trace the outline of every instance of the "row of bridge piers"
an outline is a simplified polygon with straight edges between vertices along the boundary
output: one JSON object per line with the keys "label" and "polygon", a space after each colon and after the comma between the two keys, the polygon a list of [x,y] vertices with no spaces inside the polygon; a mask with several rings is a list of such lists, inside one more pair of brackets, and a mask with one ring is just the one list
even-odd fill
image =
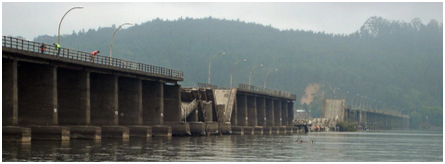
{"label": "row of bridge piers", "polygon": [[410,116],[393,113],[389,113],[387,112],[374,110],[370,109],[366,110],[352,109],[346,109],[345,112],[345,121],[352,122],[356,124],[358,129],[372,129],[370,130],[377,129],[405,129],[409,127],[409,117]]}
{"label": "row of bridge piers", "polygon": [[217,89],[203,88],[197,90],[204,90],[205,94],[199,96],[199,100],[194,100],[198,104],[187,113],[183,111],[185,107],[181,98],[188,91],[177,84],[177,79],[145,76],[118,69],[112,69],[86,64],[75,64],[62,60],[54,60],[52,56],[48,58],[18,58],[16,53],[3,50],[2,69],[2,141],[58,140],[67,140],[75,138],[90,139],[144,137],[182,135],[237,134],[291,134],[299,130],[292,126],[293,112],[293,99],[286,98],[239,89],[227,89],[222,91],[233,91],[229,95],[233,97],[232,103],[216,98]]}

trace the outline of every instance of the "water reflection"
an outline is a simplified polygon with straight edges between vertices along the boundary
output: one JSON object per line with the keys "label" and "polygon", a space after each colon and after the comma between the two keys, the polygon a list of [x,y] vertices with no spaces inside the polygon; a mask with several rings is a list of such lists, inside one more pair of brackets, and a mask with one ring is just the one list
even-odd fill
{"label": "water reflection", "polygon": [[197,161],[243,162],[250,161],[272,162],[325,161],[443,161],[443,133],[408,132],[353,132],[349,133],[331,132],[329,133],[313,133],[302,135],[300,139],[304,141],[309,141],[313,139],[315,143],[296,143],[297,135],[247,135],[243,136],[237,135],[180,137],[165,137],[118,139],[86,140],[71,140],[67,142],[55,141],[32,141],[32,143],[15,143],[3,142],[2,151],[2,161],[131,161],[184,161],[188,162]]}

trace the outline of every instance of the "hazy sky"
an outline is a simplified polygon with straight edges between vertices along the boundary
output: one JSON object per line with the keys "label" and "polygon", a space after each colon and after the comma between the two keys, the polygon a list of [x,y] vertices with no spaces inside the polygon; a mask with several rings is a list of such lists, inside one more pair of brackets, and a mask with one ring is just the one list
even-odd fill
{"label": "hazy sky", "polygon": [[86,2],[78,3],[66,3],[48,2],[44,3],[30,2],[2,2],[2,35],[22,36],[29,40],[40,35],[57,35],[59,24],[64,14],[73,7],[82,6],[83,8],[70,11],[65,17],[61,26],[61,35],[79,31],[83,29],[96,29],[100,27],[109,27],[114,24],[118,26],[124,23],[135,23],[140,24],[158,18],[174,20],[180,17],[198,18],[209,17],[231,20],[237,20],[267,25],[280,29],[293,29],[319,31],[338,34],[349,34],[359,29],[367,19],[373,16],[379,16],[389,20],[398,20],[409,22],[415,18],[420,18],[425,25],[432,19],[443,22],[443,3],[439,2],[419,3],[405,2],[381,3],[347,2],[343,3],[331,2],[306,3],[302,2],[284,2],[280,3],[270,2],[206,2],[163,3],[145,2],[132,3],[106,2],[90,3]]}

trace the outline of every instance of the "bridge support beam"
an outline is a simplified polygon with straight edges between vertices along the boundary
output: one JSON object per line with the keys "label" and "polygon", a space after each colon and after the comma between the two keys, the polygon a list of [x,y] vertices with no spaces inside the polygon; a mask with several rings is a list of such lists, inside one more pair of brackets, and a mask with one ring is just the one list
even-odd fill
{"label": "bridge support beam", "polygon": [[82,71],[62,68],[58,68],[58,77],[57,81],[58,85],[58,98],[59,110],[58,108],[59,125],[90,125],[90,73]]}
{"label": "bridge support beam", "polygon": [[270,98],[266,98],[265,100],[266,120],[266,126],[274,126],[274,100]]}
{"label": "bridge support beam", "polygon": [[2,64],[2,70],[3,68],[2,75],[2,125],[5,126],[17,126],[18,124],[18,95],[17,72],[17,60],[5,59],[3,57]]}
{"label": "bridge support beam", "polygon": [[257,111],[257,125],[260,126],[266,126],[266,120],[267,122],[266,113],[266,108],[265,97],[256,97]]}
{"label": "bridge support beam", "polygon": [[282,120],[281,125],[284,126],[288,126],[288,113],[287,102],[282,100],[280,101],[281,105],[281,110]]}
{"label": "bridge support beam", "polygon": [[166,117],[164,117],[164,124],[172,127],[172,135],[190,135],[190,127],[188,123],[182,121],[181,112],[181,92],[180,85],[174,84],[176,85],[170,85],[164,84],[164,113]]}
{"label": "bridge support beam", "polygon": [[164,122],[181,122],[181,99],[180,94],[181,96],[180,86],[178,85],[164,85],[164,115],[169,117],[164,117]]}
{"label": "bridge support beam", "polygon": [[238,112],[239,113],[237,105],[237,98],[236,98],[237,96],[235,95],[235,99],[234,101],[232,113],[231,118],[231,125],[234,126],[238,126],[238,116],[239,118],[238,114],[239,116]]}
{"label": "bridge support beam", "polygon": [[57,67],[52,66],[29,63],[19,62],[17,71],[18,85],[18,107],[18,125],[58,125],[58,117],[57,90]]}
{"label": "bridge support beam", "polygon": [[282,126],[282,121],[281,104],[280,100],[272,100],[274,101],[273,105],[274,103],[274,126]]}
{"label": "bridge support beam", "polygon": [[[118,119],[118,76],[114,75],[110,75],[94,73],[90,73],[90,86],[91,110],[91,125],[118,125],[119,122]],[[104,132],[103,128],[101,132]]]}
{"label": "bridge support beam", "polygon": [[142,115],[142,80],[133,78],[119,77],[118,82],[118,101],[119,125],[142,125],[143,118]]}
{"label": "bridge support beam", "polygon": [[237,112],[238,118],[238,126],[246,126],[248,125],[247,120],[247,100],[246,95],[237,95],[236,98]]}
{"label": "bridge support beam", "polygon": [[288,120],[287,125],[293,127],[294,125],[293,126],[294,115],[294,111],[293,107],[294,105],[293,101],[289,101],[291,102],[287,102],[287,106]]}
{"label": "bridge support beam", "polygon": [[[155,81],[142,81],[142,108],[143,124],[146,125],[163,125],[164,99],[164,87],[163,83]],[[155,129],[153,129],[154,133]]]}
{"label": "bridge support beam", "polygon": [[253,96],[246,96],[247,98],[248,120],[248,125],[251,126],[257,126],[257,113],[256,98]]}

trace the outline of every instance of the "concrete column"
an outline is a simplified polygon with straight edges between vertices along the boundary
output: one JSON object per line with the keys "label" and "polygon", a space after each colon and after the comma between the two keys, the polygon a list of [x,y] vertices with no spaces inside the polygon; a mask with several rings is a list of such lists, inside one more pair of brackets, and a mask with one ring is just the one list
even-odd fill
{"label": "concrete column", "polygon": [[91,106],[90,110],[91,114],[91,125],[118,125],[119,121],[118,120],[118,77],[115,75],[111,75],[95,73],[90,73],[90,90]]}
{"label": "concrete column", "polygon": [[234,104],[231,117],[231,125],[234,126],[238,126],[238,110],[237,105],[236,94],[235,97]]}
{"label": "concrete column", "polygon": [[175,84],[177,85],[164,85],[164,121],[167,122],[182,122],[181,113],[181,96],[180,85]]}
{"label": "concrete column", "polygon": [[3,68],[2,75],[2,125],[5,126],[17,126],[18,124],[18,95],[17,72],[17,60],[3,59],[2,62],[2,70]]}
{"label": "concrete column", "polygon": [[57,81],[58,85],[58,99],[59,107],[58,109],[59,125],[90,125],[90,76],[90,72],[62,68],[58,68],[58,77]]}
{"label": "concrete column", "polygon": [[257,126],[257,113],[256,98],[253,96],[246,96],[247,100],[248,117],[248,125],[251,126]]}
{"label": "concrete column", "polygon": [[142,106],[143,124],[146,125],[163,125],[164,100],[164,84],[160,82],[154,81],[142,81],[142,91],[143,89],[142,97],[142,101],[143,105]]}
{"label": "concrete column", "polygon": [[367,113],[369,112],[364,111],[363,114],[364,115],[363,118],[364,119],[363,122],[364,125],[367,126]]}
{"label": "concrete column", "polygon": [[274,126],[274,103],[273,99],[269,98],[266,98],[265,101],[266,119],[266,126]]}
{"label": "concrete column", "polygon": [[213,114],[213,102],[211,101],[205,101],[207,102],[203,102],[203,117],[205,117],[205,119],[203,118],[205,122],[213,122],[214,119]]}
{"label": "concrete column", "polygon": [[287,125],[289,126],[293,126],[294,114],[294,105],[293,101],[289,101],[291,102],[287,102],[287,107],[288,117],[288,121]]}
{"label": "concrete column", "polygon": [[139,79],[123,77],[119,77],[118,82],[118,101],[119,125],[142,125],[142,88],[142,81]]}
{"label": "concrete column", "polygon": [[260,126],[266,126],[266,122],[267,120],[266,115],[266,111],[265,107],[266,105],[265,101],[265,97],[256,97],[257,111],[257,125]]}
{"label": "concrete column", "polygon": [[284,126],[288,126],[288,112],[287,105],[287,101],[283,101],[285,100],[281,101],[280,100],[281,106],[281,111],[282,119],[282,123],[280,123]]}
{"label": "concrete column", "polygon": [[19,62],[17,66],[18,100],[18,121],[18,125],[58,125],[57,102],[57,67],[45,65],[36,64],[32,63],[23,63]]}
{"label": "concrete column", "polygon": [[241,94],[237,94],[236,98],[237,106],[238,118],[237,116],[238,121],[238,125],[241,126],[247,126],[247,100],[246,95]]}
{"label": "concrete column", "polygon": [[282,126],[282,125],[281,122],[282,124],[281,108],[281,104],[280,100],[272,100],[274,101],[273,105],[274,103],[274,126]]}

